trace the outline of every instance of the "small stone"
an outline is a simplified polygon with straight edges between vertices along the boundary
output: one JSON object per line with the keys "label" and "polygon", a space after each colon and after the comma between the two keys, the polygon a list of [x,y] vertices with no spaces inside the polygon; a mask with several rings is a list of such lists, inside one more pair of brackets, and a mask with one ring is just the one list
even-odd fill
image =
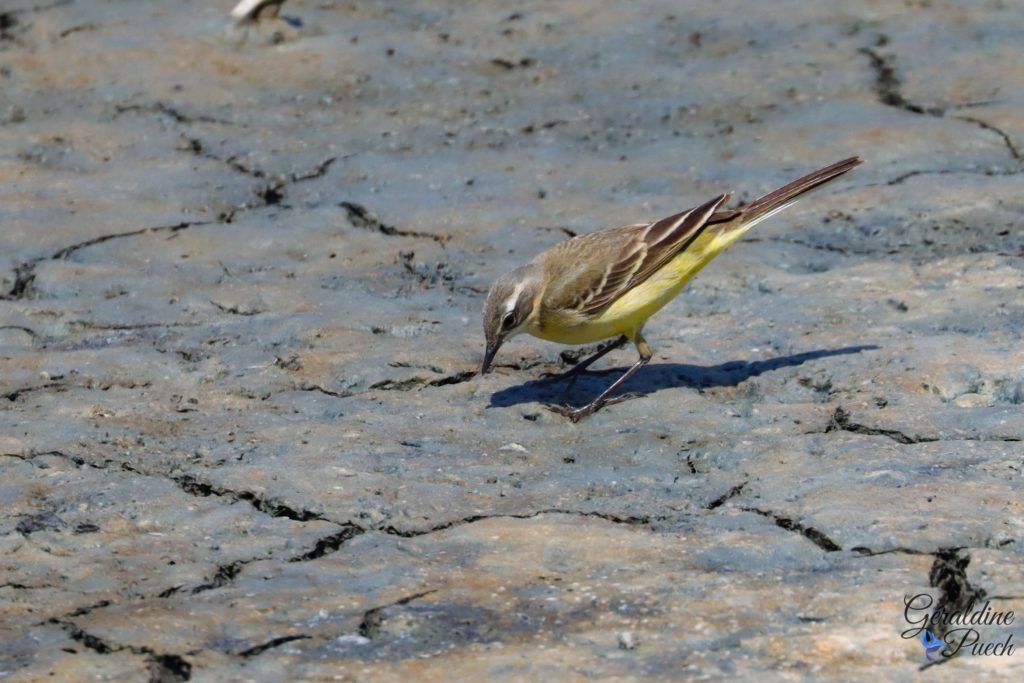
{"label": "small stone", "polygon": [[954,402],[958,406],[963,408],[980,407],[985,407],[991,405],[991,400],[983,395],[976,393],[966,393],[957,397]]}
{"label": "small stone", "polygon": [[335,641],[338,644],[364,645],[372,642],[367,637],[355,634],[339,636]]}

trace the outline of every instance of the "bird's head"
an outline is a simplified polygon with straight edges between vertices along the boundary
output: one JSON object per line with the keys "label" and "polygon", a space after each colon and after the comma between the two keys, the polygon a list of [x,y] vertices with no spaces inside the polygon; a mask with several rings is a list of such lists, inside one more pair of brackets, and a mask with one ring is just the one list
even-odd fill
{"label": "bird's head", "polygon": [[541,280],[537,269],[532,263],[517,269],[499,278],[491,288],[484,307],[483,322],[486,345],[481,373],[487,373],[495,355],[504,341],[523,332],[534,311]]}

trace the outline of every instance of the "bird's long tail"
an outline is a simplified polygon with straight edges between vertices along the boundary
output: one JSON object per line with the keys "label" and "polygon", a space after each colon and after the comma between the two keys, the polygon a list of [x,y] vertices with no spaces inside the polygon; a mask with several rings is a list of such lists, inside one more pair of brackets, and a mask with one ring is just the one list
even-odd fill
{"label": "bird's long tail", "polygon": [[[809,192],[837,178],[863,162],[860,157],[850,157],[796,179],[790,183],[755,200],[738,211],[742,218],[740,222],[745,230],[750,228],[787,207]],[[730,221],[736,216],[730,216],[726,219]],[[716,222],[714,215],[709,222]]]}
{"label": "bird's long tail", "polygon": [[677,271],[688,273],[683,283],[694,275],[719,254],[737,241],[753,226],[787,207],[810,191],[844,174],[863,162],[859,157],[851,157],[806,175],[786,185],[755,200],[741,209],[715,211],[707,222],[708,228],[682,253],[677,258]]}

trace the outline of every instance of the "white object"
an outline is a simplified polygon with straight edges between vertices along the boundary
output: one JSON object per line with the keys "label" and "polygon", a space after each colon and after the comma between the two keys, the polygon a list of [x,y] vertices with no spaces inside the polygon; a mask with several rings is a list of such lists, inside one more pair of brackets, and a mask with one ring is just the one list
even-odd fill
{"label": "white object", "polygon": [[285,0],[242,0],[230,11],[230,17],[237,23],[255,22],[260,20],[262,14],[266,11],[268,11],[267,17],[273,18],[277,16]]}

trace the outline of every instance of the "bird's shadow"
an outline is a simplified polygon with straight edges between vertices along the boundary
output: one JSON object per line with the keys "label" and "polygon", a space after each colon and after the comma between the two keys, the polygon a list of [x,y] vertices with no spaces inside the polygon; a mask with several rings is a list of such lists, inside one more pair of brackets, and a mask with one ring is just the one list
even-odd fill
{"label": "bird's shadow", "polygon": [[[642,396],[664,389],[679,387],[701,389],[736,386],[749,378],[782,368],[797,366],[816,359],[857,353],[880,348],[875,345],[860,345],[833,349],[822,349],[757,361],[736,360],[710,366],[669,363],[645,366],[621,388],[620,394]],[[571,380],[554,381],[550,378],[532,380],[495,392],[491,397],[489,408],[505,407],[534,402],[549,403],[592,399],[628,368],[583,373],[569,393],[564,390]]]}

